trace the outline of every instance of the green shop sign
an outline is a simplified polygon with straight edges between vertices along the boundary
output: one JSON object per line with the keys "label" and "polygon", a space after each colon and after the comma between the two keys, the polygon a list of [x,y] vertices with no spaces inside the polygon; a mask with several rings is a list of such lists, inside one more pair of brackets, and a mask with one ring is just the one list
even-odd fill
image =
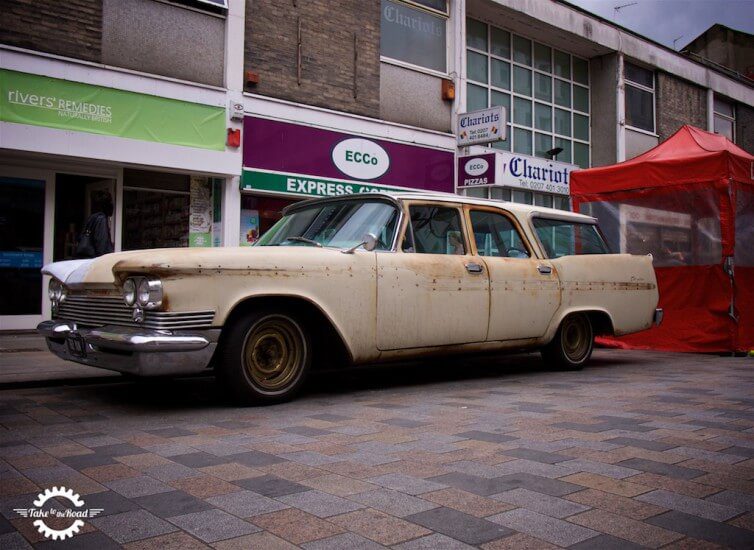
{"label": "green shop sign", "polygon": [[223,151],[225,147],[225,109],[221,108],[59,79],[0,69],[0,121],[56,128],[162,143]]}
{"label": "green shop sign", "polygon": [[361,182],[323,178],[294,174],[248,169],[244,169],[241,184],[241,190],[252,191],[260,191],[301,197],[306,196],[314,197],[335,196],[347,194],[406,191],[416,192],[418,190],[391,186],[369,184]]}

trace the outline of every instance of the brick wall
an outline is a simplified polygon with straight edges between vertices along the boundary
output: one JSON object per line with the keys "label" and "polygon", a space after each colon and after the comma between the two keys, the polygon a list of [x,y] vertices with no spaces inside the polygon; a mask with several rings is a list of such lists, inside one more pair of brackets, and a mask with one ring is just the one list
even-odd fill
{"label": "brick wall", "polygon": [[101,0],[0,0],[0,12],[2,20],[0,27],[0,42],[9,45],[97,62],[101,60],[101,41],[102,11]]}
{"label": "brick wall", "polygon": [[[245,69],[260,74],[260,83],[246,89],[250,92],[332,109],[374,117],[379,117],[379,77],[380,3],[376,1],[350,0],[253,0],[246,3]],[[301,20],[301,83],[297,82],[297,21]],[[354,33],[357,37],[356,94],[354,98]]]}
{"label": "brick wall", "polygon": [[738,103],[736,106],[736,131],[735,129],[736,144],[749,153],[754,155],[754,107]]}
{"label": "brick wall", "polygon": [[657,131],[660,141],[664,141],[679,129],[683,124],[689,124],[702,129],[707,129],[707,93],[705,89],[673,76],[666,73],[658,72],[657,77],[656,102]]}

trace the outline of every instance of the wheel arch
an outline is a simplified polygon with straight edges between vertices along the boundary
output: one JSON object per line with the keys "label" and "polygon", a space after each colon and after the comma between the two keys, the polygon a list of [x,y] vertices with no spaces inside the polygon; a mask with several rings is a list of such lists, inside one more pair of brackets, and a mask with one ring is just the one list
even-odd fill
{"label": "wheel arch", "polygon": [[224,342],[225,328],[231,325],[238,318],[251,310],[264,308],[271,309],[280,308],[299,313],[302,317],[301,321],[305,324],[312,342],[315,356],[314,366],[322,363],[315,359],[321,359],[324,354],[339,364],[353,362],[353,352],[339,327],[333,320],[317,303],[310,299],[299,295],[269,294],[246,297],[236,302],[227,313],[217,348],[222,346]]}
{"label": "wheel arch", "polygon": [[554,338],[557,331],[564,319],[570,315],[577,313],[582,313],[587,315],[590,321],[595,336],[604,335],[614,335],[614,325],[612,317],[606,309],[595,307],[575,307],[561,311],[553,320],[543,341],[548,344]]}

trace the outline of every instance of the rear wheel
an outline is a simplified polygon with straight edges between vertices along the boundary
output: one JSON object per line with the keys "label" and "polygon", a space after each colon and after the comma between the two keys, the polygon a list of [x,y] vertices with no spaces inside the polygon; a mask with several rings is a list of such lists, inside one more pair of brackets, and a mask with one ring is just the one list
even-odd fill
{"label": "rear wheel", "polygon": [[562,322],[553,340],[541,350],[543,359],[548,366],[552,366],[560,370],[581,370],[592,355],[594,340],[594,335],[592,325],[588,316],[583,313],[574,313],[566,317]]}
{"label": "rear wheel", "polygon": [[270,404],[290,400],[301,388],[308,373],[311,360],[311,345],[303,324],[294,313],[279,311],[258,311],[237,319],[232,326],[227,328],[228,332],[224,340],[218,375],[227,391],[237,400],[247,403]]}

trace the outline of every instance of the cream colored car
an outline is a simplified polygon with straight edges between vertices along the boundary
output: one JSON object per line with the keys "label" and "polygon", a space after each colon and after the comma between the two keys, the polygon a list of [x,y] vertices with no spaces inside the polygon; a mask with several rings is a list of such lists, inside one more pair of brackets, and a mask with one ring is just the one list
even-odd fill
{"label": "cream colored car", "polygon": [[484,352],[538,348],[552,367],[580,369],[591,356],[595,334],[626,334],[646,329],[662,319],[651,256],[611,255],[593,218],[556,210],[442,194],[353,195],[307,201],[286,208],[283,218],[251,248],[162,249],[114,253],[96,259],[53,263],[42,270],[52,277],[49,291],[54,319],[38,325],[52,352],[71,361],[137,375],[180,375],[214,370],[232,395],[244,401],[268,403],[288,399],[300,388],[312,367],[383,362],[440,354]]}

